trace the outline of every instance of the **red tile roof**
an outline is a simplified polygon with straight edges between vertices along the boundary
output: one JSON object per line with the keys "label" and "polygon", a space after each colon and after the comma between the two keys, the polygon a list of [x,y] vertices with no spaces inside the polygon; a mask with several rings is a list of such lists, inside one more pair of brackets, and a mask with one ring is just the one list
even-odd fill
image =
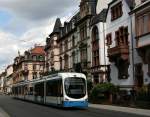
{"label": "red tile roof", "polygon": [[31,54],[45,54],[44,47],[45,46],[36,46],[32,49],[31,50]]}

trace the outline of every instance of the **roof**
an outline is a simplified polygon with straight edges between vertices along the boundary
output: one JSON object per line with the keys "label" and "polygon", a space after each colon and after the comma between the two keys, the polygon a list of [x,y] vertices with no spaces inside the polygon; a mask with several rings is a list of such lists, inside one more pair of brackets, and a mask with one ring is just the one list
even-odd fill
{"label": "roof", "polygon": [[127,4],[131,10],[135,7],[135,1],[133,0],[125,0]]}
{"label": "roof", "polygon": [[[133,9],[135,6],[135,1],[133,0],[125,0],[130,9]],[[112,0],[108,5],[108,9],[110,6],[111,5],[116,2],[118,2],[118,0]]]}
{"label": "roof", "polygon": [[53,33],[61,32],[60,31],[60,27],[62,26],[60,18],[57,18],[54,26]]}
{"label": "roof", "polygon": [[135,7],[130,13],[131,14],[135,12],[137,12],[137,11],[150,6],[150,1],[146,1],[141,4]]}
{"label": "roof", "polygon": [[92,18],[90,26],[91,25],[93,25],[100,22],[105,22],[106,20],[107,9],[103,9],[100,13],[96,15]]}
{"label": "roof", "polygon": [[[130,10],[134,9],[135,5],[135,1],[133,0],[125,0],[125,1],[130,9]],[[113,0],[108,4],[108,8],[107,12],[108,14],[108,10],[109,10],[111,5],[119,0]],[[107,17],[107,16],[106,15],[106,17]]]}
{"label": "roof", "polygon": [[36,46],[32,49],[31,50],[31,54],[45,54],[44,47],[45,46]]}

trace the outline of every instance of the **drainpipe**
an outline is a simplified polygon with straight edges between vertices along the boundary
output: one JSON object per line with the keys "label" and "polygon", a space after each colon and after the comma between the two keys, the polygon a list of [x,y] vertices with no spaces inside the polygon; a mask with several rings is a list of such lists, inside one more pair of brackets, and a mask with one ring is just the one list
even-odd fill
{"label": "drainpipe", "polygon": [[104,20],[103,22],[103,33],[104,45],[104,62],[105,74],[105,81],[109,82],[108,81],[108,78],[106,81],[106,61],[105,48],[105,31]]}
{"label": "drainpipe", "polygon": [[131,47],[132,61],[132,70],[133,72],[132,73],[134,82],[133,83],[134,87],[135,85],[135,75],[134,62],[135,64],[134,57],[134,41],[133,32],[132,28],[133,28],[132,20],[132,16],[130,14],[130,18],[131,30]]}

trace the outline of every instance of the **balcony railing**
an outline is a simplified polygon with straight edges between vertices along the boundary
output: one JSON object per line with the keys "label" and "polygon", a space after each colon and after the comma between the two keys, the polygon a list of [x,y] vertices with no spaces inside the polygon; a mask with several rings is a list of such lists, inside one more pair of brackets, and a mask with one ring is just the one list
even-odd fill
{"label": "balcony railing", "polygon": [[108,49],[108,54],[109,58],[113,58],[114,57],[119,56],[123,59],[125,60],[128,59],[129,53],[129,46],[127,45],[121,45],[111,48]]}

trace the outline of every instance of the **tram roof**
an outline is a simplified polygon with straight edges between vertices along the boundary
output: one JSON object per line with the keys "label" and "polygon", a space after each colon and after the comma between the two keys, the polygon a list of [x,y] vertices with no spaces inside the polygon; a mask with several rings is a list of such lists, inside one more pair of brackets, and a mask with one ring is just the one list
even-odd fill
{"label": "tram roof", "polygon": [[19,86],[23,85],[31,83],[31,84],[34,83],[42,82],[54,79],[59,79],[60,78],[65,79],[67,77],[80,77],[86,79],[85,75],[81,73],[67,72],[63,72],[65,73],[58,73],[54,74],[41,77],[40,77],[36,79],[30,80],[32,81],[27,80],[23,82],[21,82],[14,84],[14,86],[17,85],[21,85]]}

